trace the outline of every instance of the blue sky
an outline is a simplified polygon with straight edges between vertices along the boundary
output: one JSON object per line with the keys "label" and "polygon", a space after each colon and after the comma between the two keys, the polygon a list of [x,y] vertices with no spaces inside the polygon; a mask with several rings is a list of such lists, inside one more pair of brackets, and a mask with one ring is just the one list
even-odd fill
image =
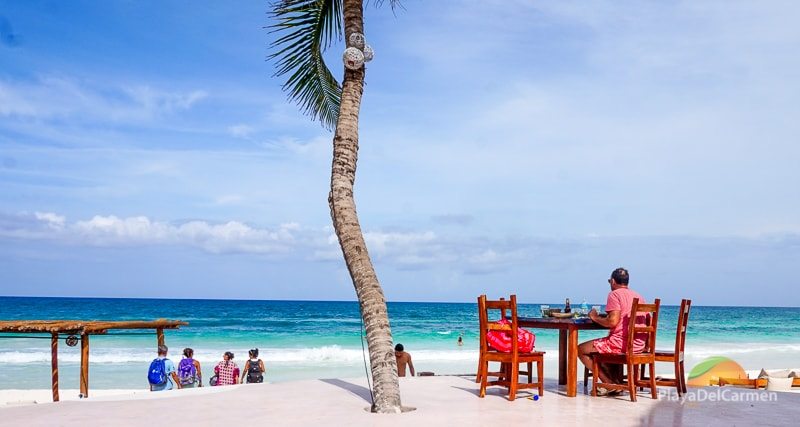
{"label": "blue sky", "polygon": [[[377,56],[368,66],[362,112],[356,196],[362,226],[387,297],[395,301],[473,301],[478,294],[517,294],[523,302],[604,301],[609,272],[619,265],[631,269],[632,286],[649,298],[661,297],[668,304],[690,296],[697,304],[795,305],[800,247],[800,120],[799,4],[795,2],[686,1],[682,2],[468,0],[431,2],[405,0],[404,9],[366,8],[366,35]],[[303,115],[285,97],[270,61],[267,2],[29,1],[1,3],[0,24],[0,295],[297,299],[353,300],[354,293],[331,228],[327,204],[332,134]],[[325,54],[336,75],[342,75],[339,44]]]}

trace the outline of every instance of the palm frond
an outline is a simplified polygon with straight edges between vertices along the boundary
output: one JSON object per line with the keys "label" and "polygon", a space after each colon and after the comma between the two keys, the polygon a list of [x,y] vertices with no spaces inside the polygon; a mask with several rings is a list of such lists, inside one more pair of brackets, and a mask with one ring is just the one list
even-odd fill
{"label": "palm frond", "polygon": [[[391,9],[394,11],[398,8],[404,9],[403,5],[402,5],[400,0],[388,0],[390,4]],[[373,3],[378,7],[382,6],[385,1],[386,0],[373,0]]]}
{"label": "palm frond", "polygon": [[281,88],[289,94],[289,98],[298,104],[305,114],[310,116],[313,120],[318,120],[328,129],[335,127],[338,117],[341,94],[341,86],[325,63],[322,54],[334,40],[341,40],[343,31],[342,24],[342,0],[280,0],[272,6],[271,16],[278,22],[269,28],[279,36],[271,44],[272,53],[268,57],[276,62],[277,71],[274,75],[278,77],[289,75]]}

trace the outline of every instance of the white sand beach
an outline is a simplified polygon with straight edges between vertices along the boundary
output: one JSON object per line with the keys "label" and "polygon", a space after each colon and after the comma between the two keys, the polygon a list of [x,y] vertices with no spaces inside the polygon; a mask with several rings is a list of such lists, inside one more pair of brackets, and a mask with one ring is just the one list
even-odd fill
{"label": "white sand beach", "polygon": [[[150,399],[164,397],[161,393],[154,393],[144,388],[142,389],[91,389],[90,392],[91,399],[81,399],[79,395],[81,392],[77,389],[61,389],[59,393],[60,402],[73,401],[118,400],[135,399]],[[36,405],[48,403],[52,403],[52,393],[50,389],[8,389],[6,390],[0,390],[0,408],[31,405]],[[206,387],[196,389],[191,389],[175,390],[182,395],[190,395],[222,392],[226,391],[226,388]]]}
{"label": "white sand beach", "polygon": [[[470,378],[450,376],[401,378],[403,404],[417,409],[400,415],[378,415],[367,412],[370,396],[364,379],[325,379],[281,383],[181,390],[159,393],[125,390],[96,390],[89,399],[22,405],[0,405],[0,425],[50,426],[55,425],[73,426],[100,425],[131,426],[149,426],[155,423],[171,425],[216,425],[253,423],[287,426],[336,425],[371,426],[518,425],[583,425],[613,416],[616,425],[787,425],[792,418],[800,414],[800,394],[778,393],[771,398],[767,392],[732,388],[715,388],[691,389],[689,399],[683,403],[663,397],[657,401],[640,391],[638,402],[630,402],[627,396],[594,398],[580,392],[576,398],[567,398],[551,379],[544,395],[539,401],[528,400],[522,391],[514,402],[508,401],[499,387],[492,387],[484,400],[477,397],[478,387]],[[20,398],[36,398],[33,391],[20,392]]]}

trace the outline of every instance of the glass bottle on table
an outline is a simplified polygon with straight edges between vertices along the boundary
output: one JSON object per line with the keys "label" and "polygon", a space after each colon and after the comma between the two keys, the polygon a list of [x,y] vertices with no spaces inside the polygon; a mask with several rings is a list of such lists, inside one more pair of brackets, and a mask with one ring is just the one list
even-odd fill
{"label": "glass bottle on table", "polygon": [[564,309],[564,313],[571,313],[571,309],[570,302],[569,298],[566,298],[565,308]]}

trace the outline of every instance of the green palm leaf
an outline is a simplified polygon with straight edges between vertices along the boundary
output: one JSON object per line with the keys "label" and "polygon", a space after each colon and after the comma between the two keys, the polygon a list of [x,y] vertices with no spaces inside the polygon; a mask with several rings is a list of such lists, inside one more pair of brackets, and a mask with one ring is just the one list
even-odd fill
{"label": "green palm leaf", "polygon": [[279,37],[270,44],[273,51],[268,57],[278,62],[275,77],[288,76],[282,87],[289,94],[289,98],[298,104],[305,114],[311,116],[312,120],[318,120],[328,129],[333,128],[337,123],[341,93],[341,86],[325,63],[322,54],[334,40],[342,40],[342,0],[281,0],[273,5],[272,16],[278,22],[270,27]]}

